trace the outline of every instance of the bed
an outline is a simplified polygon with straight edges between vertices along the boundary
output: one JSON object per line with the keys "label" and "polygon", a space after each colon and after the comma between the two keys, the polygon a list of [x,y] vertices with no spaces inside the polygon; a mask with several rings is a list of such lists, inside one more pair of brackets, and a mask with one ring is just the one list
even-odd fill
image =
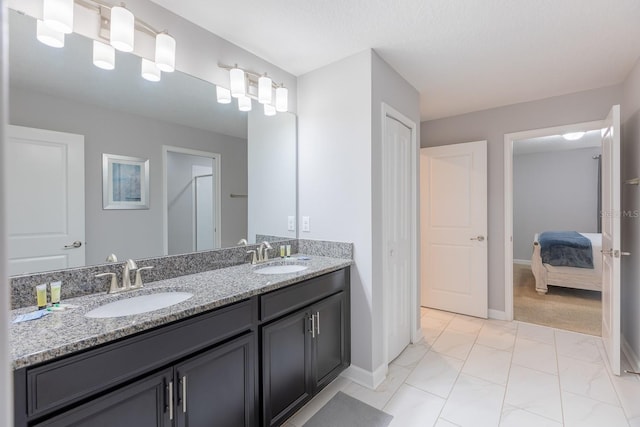
{"label": "bed", "polygon": [[602,261],[601,250],[602,246],[600,233],[578,233],[591,241],[593,265],[593,268],[582,268],[562,266],[554,266],[542,262],[541,250],[541,246],[539,242],[539,234],[534,235],[532,262],[532,271],[534,275],[536,284],[536,291],[540,294],[546,294],[548,290],[548,285],[572,288],[599,291],[602,289]]}

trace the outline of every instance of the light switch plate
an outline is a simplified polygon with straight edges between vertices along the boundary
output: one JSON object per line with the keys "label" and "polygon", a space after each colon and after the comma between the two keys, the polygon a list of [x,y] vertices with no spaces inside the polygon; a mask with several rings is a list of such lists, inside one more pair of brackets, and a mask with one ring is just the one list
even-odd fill
{"label": "light switch plate", "polygon": [[307,216],[303,216],[302,219],[302,231],[305,232],[310,232],[310,218]]}
{"label": "light switch plate", "polygon": [[288,216],[288,231],[295,231],[295,216]]}

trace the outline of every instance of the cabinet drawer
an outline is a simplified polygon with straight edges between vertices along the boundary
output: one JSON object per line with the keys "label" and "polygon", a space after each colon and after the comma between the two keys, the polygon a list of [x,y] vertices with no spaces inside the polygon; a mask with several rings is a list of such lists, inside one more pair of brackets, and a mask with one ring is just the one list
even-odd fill
{"label": "cabinet drawer", "polygon": [[252,328],[256,315],[256,298],[242,302],[201,315],[130,338],[35,368],[27,369],[27,409],[29,416],[41,415],[102,391],[150,371],[166,365],[193,352],[239,334]]}
{"label": "cabinet drawer", "polygon": [[281,289],[260,296],[260,320],[264,322],[274,319],[280,316],[306,306],[325,297],[340,291],[346,289],[347,274],[345,268],[325,275],[310,279],[306,281]]}

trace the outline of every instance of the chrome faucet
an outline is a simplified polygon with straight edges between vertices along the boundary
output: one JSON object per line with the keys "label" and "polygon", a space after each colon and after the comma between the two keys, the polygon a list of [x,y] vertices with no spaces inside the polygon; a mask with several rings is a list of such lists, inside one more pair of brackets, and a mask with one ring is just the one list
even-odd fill
{"label": "chrome faucet", "polygon": [[272,246],[267,241],[263,241],[260,245],[257,251],[258,262],[263,262],[268,260],[268,250],[272,250]]}
{"label": "chrome faucet", "polygon": [[143,287],[143,280],[142,282],[141,272],[144,270],[154,269],[154,266],[146,266],[144,267],[137,268],[135,277],[135,281],[133,285],[132,284],[131,289],[138,289]]}
{"label": "chrome faucet", "polygon": [[132,259],[128,259],[125,263],[122,280],[122,285],[121,290],[127,290],[131,288],[132,287],[131,282],[130,272],[134,270],[137,270],[138,268],[136,264]]}

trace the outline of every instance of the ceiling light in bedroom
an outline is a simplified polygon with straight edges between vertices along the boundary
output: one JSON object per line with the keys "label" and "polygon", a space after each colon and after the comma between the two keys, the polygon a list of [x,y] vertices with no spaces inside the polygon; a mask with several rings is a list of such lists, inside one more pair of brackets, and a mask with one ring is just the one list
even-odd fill
{"label": "ceiling light in bedroom", "polygon": [[563,134],[562,136],[565,140],[570,141],[575,141],[580,139],[587,133],[583,131],[579,131],[581,132],[572,132]]}

